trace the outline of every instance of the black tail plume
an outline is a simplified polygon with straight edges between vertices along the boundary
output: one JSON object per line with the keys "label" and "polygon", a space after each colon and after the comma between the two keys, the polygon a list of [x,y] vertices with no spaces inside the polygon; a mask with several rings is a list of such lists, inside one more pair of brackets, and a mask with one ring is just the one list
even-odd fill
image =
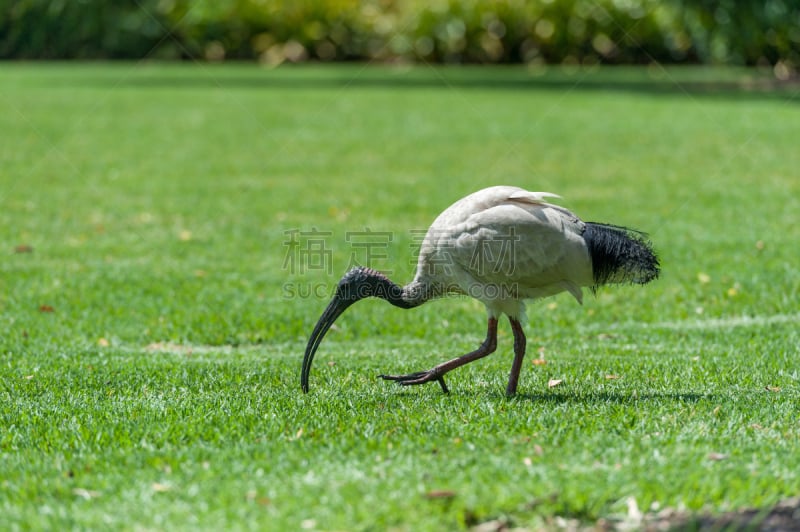
{"label": "black tail plume", "polygon": [[587,222],[582,236],[587,244],[592,263],[594,289],[603,284],[612,284],[629,283],[644,284],[657,278],[660,272],[660,265],[659,260],[646,234],[626,228],[611,225]]}

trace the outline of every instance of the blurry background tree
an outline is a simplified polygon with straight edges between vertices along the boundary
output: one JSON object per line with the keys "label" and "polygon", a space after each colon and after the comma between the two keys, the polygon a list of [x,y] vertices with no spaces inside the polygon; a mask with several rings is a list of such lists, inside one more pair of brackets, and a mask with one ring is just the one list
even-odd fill
{"label": "blurry background tree", "polygon": [[255,59],[272,64],[310,60],[360,60],[489,63],[712,63],[773,66],[778,77],[791,77],[800,65],[800,0],[323,0],[0,0],[0,58],[37,59],[108,59],[169,58],[214,60],[233,59]]}

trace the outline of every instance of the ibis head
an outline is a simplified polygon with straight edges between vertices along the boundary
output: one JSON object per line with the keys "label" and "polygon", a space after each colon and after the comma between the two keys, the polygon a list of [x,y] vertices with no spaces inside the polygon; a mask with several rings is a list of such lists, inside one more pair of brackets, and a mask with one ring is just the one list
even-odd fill
{"label": "ibis head", "polygon": [[420,304],[409,295],[410,291],[408,287],[402,287],[394,283],[381,273],[366,267],[355,267],[347,272],[338,283],[334,295],[315,326],[309,339],[305,352],[302,366],[301,385],[303,391],[308,392],[308,387],[309,376],[314,356],[319,345],[327,332],[336,320],[345,310],[358,301],[370,297],[377,297],[388,301],[394,305],[403,308],[408,308]]}

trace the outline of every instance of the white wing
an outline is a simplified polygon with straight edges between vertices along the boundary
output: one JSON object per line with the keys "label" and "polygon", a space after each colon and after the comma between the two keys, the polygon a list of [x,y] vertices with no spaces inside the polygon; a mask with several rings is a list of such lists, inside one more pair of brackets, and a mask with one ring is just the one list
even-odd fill
{"label": "white wing", "polygon": [[531,203],[541,203],[546,198],[562,198],[559,195],[547,192],[532,192],[522,189],[518,189],[507,196],[511,200],[525,201]]}

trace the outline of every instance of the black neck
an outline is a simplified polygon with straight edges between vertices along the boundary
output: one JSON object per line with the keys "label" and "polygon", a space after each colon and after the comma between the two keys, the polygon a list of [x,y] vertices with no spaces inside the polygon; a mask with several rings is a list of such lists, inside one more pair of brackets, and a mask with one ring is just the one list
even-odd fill
{"label": "black neck", "polygon": [[339,288],[343,293],[343,298],[355,301],[368,297],[375,297],[383,299],[395,306],[406,309],[416,307],[425,301],[424,292],[417,282],[402,287],[390,280],[383,274],[369,268],[359,267],[348,271],[340,283]]}

